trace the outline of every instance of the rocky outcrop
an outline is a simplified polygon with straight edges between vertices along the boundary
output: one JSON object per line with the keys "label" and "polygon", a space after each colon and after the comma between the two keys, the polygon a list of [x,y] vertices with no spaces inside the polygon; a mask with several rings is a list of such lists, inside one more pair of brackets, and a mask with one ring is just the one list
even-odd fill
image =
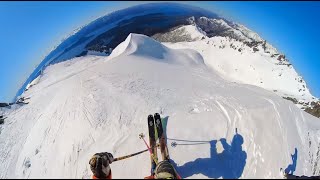
{"label": "rocky outcrop", "polygon": [[314,101],[310,103],[303,102],[299,102],[296,98],[288,97],[282,97],[285,99],[291,101],[295,104],[301,105],[303,107],[302,109],[306,112],[316,117],[320,118],[320,101]]}
{"label": "rocky outcrop", "polygon": [[4,120],[7,118],[2,115],[0,115],[0,125],[3,124],[4,124]]}
{"label": "rocky outcrop", "polygon": [[320,101],[316,102],[312,102],[311,104],[311,107],[306,108],[305,111],[312,115],[317,117],[320,118]]}
{"label": "rocky outcrop", "polygon": [[295,104],[298,104],[298,100],[296,98],[288,97],[282,97],[285,99],[291,101]]}
{"label": "rocky outcrop", "polygon": [[0,103],[0,107],[6,107],[10,105],[7,103]]}

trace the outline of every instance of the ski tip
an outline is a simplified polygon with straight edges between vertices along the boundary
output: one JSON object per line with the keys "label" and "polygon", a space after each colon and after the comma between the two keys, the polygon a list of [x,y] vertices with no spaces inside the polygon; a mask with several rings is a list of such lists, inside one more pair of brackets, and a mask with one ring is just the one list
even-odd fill
{"label": "ski tip", "polygon": [[147,118],[153,118],[153,115],[151,114],[147,116],[149,117]]}
{"label": "ski tip", "polygon": [[160,117],[160,114],[159,113],[155,113],[154,115],[155,117],[158,116]]}

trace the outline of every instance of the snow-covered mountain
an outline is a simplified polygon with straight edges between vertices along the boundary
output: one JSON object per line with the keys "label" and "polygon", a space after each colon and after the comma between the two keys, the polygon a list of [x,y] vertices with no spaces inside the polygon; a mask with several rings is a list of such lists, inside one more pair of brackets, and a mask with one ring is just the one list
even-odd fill
{"label": "snow-covered mountain", "polygon": [[[158,111],[165,119],[165,125],[170,154],[180,175],[185,178],[281,178],[279,169],[284,168],[295,171],[297,175],[318,175],[320,171],[319,165],[320,121],[279,96],[273,92],[256,86],[231,82],[218,70],[208,63],[205,54],[198,50],[182,49],[177,45],[187,46],[188,43],[163,44],[145,35],[131,34],[123,42],[116,47],[110,56],[87,55],[49,66],[45,69],[40,77],[22,96],[30,97],[29,104],[20,107],[16,105],[9,109],[2,108],[1,111],[8,117],[1,127],[0,142],[0,178],[90,178],[91,174],[88,162],[93,153],[109,151],[117,157],[145,149],[145,144],[137,137],[141,132],[147,134],[147,115]],[[146,153],[126,160],[111,163],[113,178],[142,178],[150,174],[150,156]],[[206,38],[197,42],[200,49],[202,43],[213,43],[224,38]],[[213,49],[214,45],[207,46]]]}
{"label": "snow-covered mountain", "polygon": [[314,105],[311,104],[320,100],[313,96],[310,92],[304,80],[296,71],[285,55],[281,53],[275,48],[264,40],[258,35],[244,26],[221,19],[211,19],[204,17],[197,18],[193,17],[188,19],[192,25],[180,26],[168,32],[155,34],[153,38],[160,41],[173,48],[189,48],[198,51],[204,58],[206,64],[213,68],[225,78],[229,80],[258,86],[274,92],[283,97],[294,102],[299,107],[303,109]]}
{"label": "snow-covered mountain", "polygon": [[53,50],[44,59],[29,77],[17,93],[15,100],[24,92],[32,81],[42,74],[43,70],[50,65],[68,60],[72,58],[88,55],[109,55],[115,47],[125,40],[130,33],[135,33],[144,34],[162,42],[176,43],[168,46],[175,48],[190,48],[199,52],[204,58],[206,64],[215,69],[225,78],[234,81],[258,86],[274,92],[286,99],[290,100],[302,108],[316,116],[320,116],[320,113],[312,113],[320,110],[320,108],[311,109],[315,107],[320,107],[320,100],[311,94],[305,81],[296,71],[284,54],[280,52],[256,33],[244,26],[221,17],[216,14],[200,8],[183,4],[173,3],[151,3],[136,6],[113,12],[77,29],[66,38]]}

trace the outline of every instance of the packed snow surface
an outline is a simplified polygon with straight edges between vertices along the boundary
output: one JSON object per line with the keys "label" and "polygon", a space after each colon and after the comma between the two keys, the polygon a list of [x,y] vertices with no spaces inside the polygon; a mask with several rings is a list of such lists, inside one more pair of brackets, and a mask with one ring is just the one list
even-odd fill
{"label": "packed snow surface", "polygon": [[[189,49],[172,49],[144,35],[130,34],[125,41],[115,48],[110,57],[89,55],[53,65],[46,68],[36,84],[22,95],[31,98],[28,105],[0,110],[8,117],[1,127],[0,142],[0,178],[91,178],[91,171],[88,163],[91,156],[98,152],[111,152],[116,157],[136,152],[146,148],[143,142],[137,137],[141,133],[147,134],[147,115],[159,112],[164,119],[164,125],[167,137],[169,151],[177,170],[183,178],[281,178],[279,168],[286,168],[299,175],[303,174],[308,175],[319,173],[317,151],[319,154],[320,132],[320,123],[318,119],[302,111],[291,102],[285,100],[274,93],[255,86],[232,82],[220,77],[221,73],[208,66],[205,59],[199,52]],[[110,164],[114,178],[142,178],[150,174],[150,158],[148,153]],[[224,71],[231,71],[224,65]]]}

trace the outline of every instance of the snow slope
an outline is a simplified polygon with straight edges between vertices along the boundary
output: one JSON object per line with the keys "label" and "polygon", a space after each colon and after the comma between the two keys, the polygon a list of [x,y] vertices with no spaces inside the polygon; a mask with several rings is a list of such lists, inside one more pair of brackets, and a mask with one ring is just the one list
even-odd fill
{"label": "snow slope", "polygon": [[[277,50],[267,43],[266,45],[268,52],[265,51],[262,46],[258,46],[258,51],[255,51],[244,43],[233,38],[216,36],[210,38],[205,35],[205,38],[187,42],[188,41],[177,42],[171,43],[166,41],[165,45],[175,49],[188,48],[198,51],[203,57],[206,64],[218,72],[221,76],[230,81],[234,81],[246,84],[255,85],[274,92],[283,97],[292,97],[302,102],[309,103],[316,99],[310,92],[304,80],[297,73],[291,64],[287,62],[281,62],[278,60],[278,56],[272,56],[272,54],[280,54]],[[254,39],[261,39],[256,33],[250,33],[250,30],[242,26],[238,25],[237,27],[242,28],[246,35]],[[193,34],[198,35],[200,31],[196,33],[193,31],[185,31],[184,34]],[[219,21],[215,19],[211,21]]]}
{"label": "snow slope", "polygon": [[[297,148],[296,174],[312,175],[320,173],[317,165],[320,139],[320,123],[318,119],[304,112],[291,103],[271,92],[258,87],[230,82],[224,79],[213,69],[208,67],[199,52],[188,49],[172,49],[144,35],[130,34],[124,42],[114,49],[110,57],[96,56],[91,55],[52,65],[45,69],[37,84],[33,85],[23,96],[30,97],[29,104],[15,109],[2,109],[8,118],[2,128],[0,136],[0,178],[90,178],[91,174],[88,162],[93,153],[109,151],[117,157],[145,149],[143,142],[138,137],[139,132],[147,133],[146,117],[151,113],[160,112],[165,119],[165,127],[167,134],[170,154],[176,164],[178,172],[184,178],[280,178],[279,168],[285,168],[292,163],[291,156]],[[150,173],[149,155],[146,153],[129,159],[112,163],[113,178],[142,178]]]}

